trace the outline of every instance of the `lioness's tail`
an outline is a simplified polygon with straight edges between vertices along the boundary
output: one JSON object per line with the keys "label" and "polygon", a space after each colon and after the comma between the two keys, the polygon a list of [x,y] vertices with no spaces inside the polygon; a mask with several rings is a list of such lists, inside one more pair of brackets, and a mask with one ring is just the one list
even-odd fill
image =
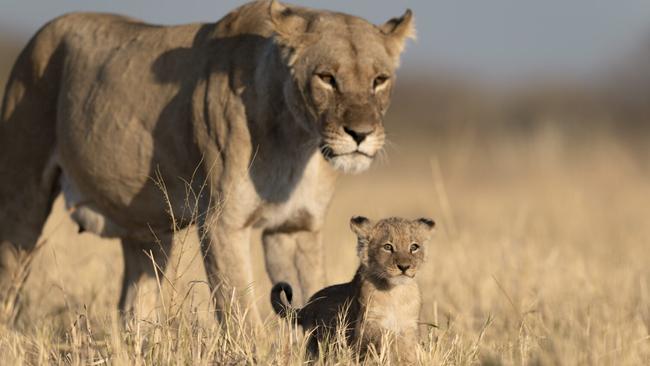
{"label": "lioness's tail", "polygon": [[293,294],[292,287],[288,283],[284,282],[279,282],[273,286],[270,297],[271,303],[274,310],[280,317],[286,317],[292,311],[296,311],[297,315],[299,313],[299,309],[294,309],[291,304]]}

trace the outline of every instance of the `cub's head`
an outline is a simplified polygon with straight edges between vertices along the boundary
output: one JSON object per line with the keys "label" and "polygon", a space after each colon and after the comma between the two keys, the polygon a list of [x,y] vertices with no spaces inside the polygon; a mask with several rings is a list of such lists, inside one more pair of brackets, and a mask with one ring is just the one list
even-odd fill
{"label": "cub's head", "polygon": [[394,217],[381,220],[375,223],[364,217],[356,216],[351,219],[350,224],[352,231],[358,236],[358,253],[361,263],[370,275],[378,279],[384,280],[393,285],[405,283],[413,279],[425,257],[426,251],[426,244],[430,238],[435,225],[433,220],[426,218],[421,218],[414,220],[410,220]]}
{"label": "cub's head", "polygon": [[272,26],[275,32],[274,39],[279,48],[292,77],[284,81],[283,94],[293,116],[319,137],[321,153],[335,168],[350,173],[360,172],[368,168],[376,155],[383,146],[385,137],[383,125],[383,117],[388,108],[400,55],[407,39],[415,34],[413,17],[410,9],[403,15],[378,26],[372,24],[363,19],[345,14],[288,6],[272,1],[269,9]]}

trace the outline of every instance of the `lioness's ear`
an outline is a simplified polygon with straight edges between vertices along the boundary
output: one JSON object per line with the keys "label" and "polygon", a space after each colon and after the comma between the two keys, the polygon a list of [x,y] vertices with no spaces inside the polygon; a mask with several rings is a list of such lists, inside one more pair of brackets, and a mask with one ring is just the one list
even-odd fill
{"label": "lioness's ear", "polygon": [[415,39],[416,37],[415,23],[412,11],[408,8],[401,17],[391,19],[379,27],[381,31],[386,37],[386,47],[390,56],[394,58],[397,64],[399,61],[399,57],[403,50],[407,39]]}
{"label": "lioness's ear", "polygon": [[432,219],[428,218],[419,218],[415,220],[414,221],[414,222],[417,226],[420,232],[422,232],[427,240],[431,237],[433,230],[435,226],[435,222]]}
{"label": "lioness's ear", "polygon": [[269,15],[272,26],[275,32],[274,39],[281,45],[296,50],[309,44],[318,38],[318,35],[306,32],[307,20],[301,15],[297,13],[291,7],[286,6],[275,0],[272,0],[269,6]]}
{"label": "lioness's ear", "polygon": [[369,231],[372,225],[369,219],[365,217],[361,216],[353,216],[350,221],[350,227],[352,231],[356,234],[359,239],[366,239],[369,235]]}

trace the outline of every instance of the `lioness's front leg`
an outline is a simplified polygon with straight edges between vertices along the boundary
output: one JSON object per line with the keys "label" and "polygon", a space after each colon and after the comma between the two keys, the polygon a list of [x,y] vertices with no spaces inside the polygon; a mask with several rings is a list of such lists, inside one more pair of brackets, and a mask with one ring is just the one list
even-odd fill
{"label": "lioness's front leg", "polygon": [[325,279],[323,253],[321,235],[320,231],[301,231],[287,232],[267,230],[263,235],[263,241],[267,271],[274,284],[282,281],[290,283],[294,289],[293,304],[297,307],[303,305],[309,297],[324,286]]}
{"label": "lioness's front leg", "polygon": [[200,224],[200,232],[201,248],[204,259],[206,273],[212,296],[215,302],[217,317],[222,322],[229,316],[242,316],[246,314],[248,323],[255,326],[261,325],[261,319],[256,306],[253,288],[253,276],[250,255],[250,228],[232,228],[217,220],[208,220]]}

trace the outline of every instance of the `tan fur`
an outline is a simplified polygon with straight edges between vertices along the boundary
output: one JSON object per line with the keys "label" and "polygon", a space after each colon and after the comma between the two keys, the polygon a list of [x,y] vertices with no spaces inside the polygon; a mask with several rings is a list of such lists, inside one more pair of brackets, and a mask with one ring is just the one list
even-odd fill
{"label": "tan fur", "polygon": [[[312,332],[309,344],[309,350],[313,355],[318,349],[318,342],[333,337],[337,330],[346,332],[348,344],[354,345],[363,354],[372,346],[379,352],[382,341],[392,340],[394,349],[393,356],[404,362],[411,362],[418,335],[418,321],[421,302],[419,288],[414,278],[420,265],[425,259],[426,245],[435,224],[429,219],[408,220],[397,218],[384,219],[374,224],[364,217],[356,217],[351,220],[351,227],[358,237],[358,252],[361,263],[354,277],[350,282],[325,288],[316,293],[304,307],[295,310],[297,321],[307,332]],[[285,317],[291,306],[292,290],[290,284],[280,283],[274,286],[271,293],[271,301],[276,313]],[[343,316],[347,324],[341,324],[339,320]],[[385,245],[389,245],[393,248],[388,252]]]}
{"label": "tan fur", "polygon": [[[388,28],[375,26],[358,17],[261,1],[244,5],[213,24],[195,24],[167,27],[151,25],[117,15],[73,13],[53,20],[38,31],[17,60],[8,83],[0,118],[0,246],[29,252],[34,247],[53,200],[61,187],[80,229],[122,239],[127,265],[121,302],[122,310],[131,310],[142,282],[155,280],[144,252],[154,251],[162,269],[173,230],[169,211],[174,213],[177,227],[199,224],[206,270],[220,310],[227,309],[232,289],[243,291],[240,304],[252,308],[251,318],[258,319],[249,285],[253,282],[249,243],[251,227],[263,227],[267,269],[272,280],[300,284],[305,297],[321,287],[324,278],[320,232],[338,170],[355,173],[366,169],[384,143],[382,119],[387,107],[399,53],[412,28],[411,17],[392,19]],[[0,281],[9,278],[12,269],[6,264],[0,270]],[[162,249],[153,244],[152,230],[165,241]],[[169,203],[165,201],[157,180],[163,181]],[[336,80],[336,87],[324,83],[330,76]]]}

